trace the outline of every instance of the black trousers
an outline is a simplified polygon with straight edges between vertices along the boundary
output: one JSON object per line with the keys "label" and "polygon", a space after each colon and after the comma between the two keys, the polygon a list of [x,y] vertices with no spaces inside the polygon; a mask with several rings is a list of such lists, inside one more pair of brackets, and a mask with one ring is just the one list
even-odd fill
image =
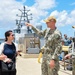
{"label": "black trousers", "polygon": [[16,75],[16,68],[14,71],[2,72],[0,68],[0,75]]}

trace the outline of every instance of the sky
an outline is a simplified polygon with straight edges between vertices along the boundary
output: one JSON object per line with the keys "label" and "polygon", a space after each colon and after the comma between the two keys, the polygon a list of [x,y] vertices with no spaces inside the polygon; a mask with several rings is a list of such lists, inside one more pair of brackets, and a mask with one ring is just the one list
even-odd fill
{"label": "sky", "polygon": [[50,16],[55,16],[57,20],[56,24],[57,28],[61,31],[63,37],[64,34],[67,34],[68,37],[72,37],[70,36],[74,37],[74,35],[75,29],[71,27],[75,25],[75,0],[0,0],[0,38],[4,38],[4,35],[5,31],[10,30],[14,30],[12,29],[16,28],[16,19],[18,19],[20,18],[15,15],[19,14],[20,16],[21,12],[18,10],[21,9],[22,11],[24,5],[26,8],[26,9],[31,10],[28,12],[33,14],[32,15],[33,19],[29,22],[35,26],[38,25],[42,25],[43,31],[46,27],[46,25],[44,21],[43,20]]}

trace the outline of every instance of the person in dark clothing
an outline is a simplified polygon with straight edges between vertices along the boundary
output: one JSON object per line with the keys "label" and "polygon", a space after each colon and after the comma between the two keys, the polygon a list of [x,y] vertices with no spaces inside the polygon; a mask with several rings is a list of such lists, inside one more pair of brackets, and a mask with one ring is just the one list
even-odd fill
{"label": "person in dark clothing", "polygon": [[64,45],[65,46],[69,46],[69,43],[70,41],[66,34],[64,34],[64,39],[63,37]]}
{"label": "person in dark clothing", "polygon": [[13,61],[15,64],[15,68],[16,66],[16,56],[18,53],[18,49],[17,44],[13,42],[14,38],[14,35],[12,31],[11,30],[7,31],[5,33],[5,42],[3,42],[0,46],[0,75],[16,75],[16,67],[15,70],[11,71],[3,72],[2,69],[2,63],[1,62],[3,61],[7,63],[9,63]]}

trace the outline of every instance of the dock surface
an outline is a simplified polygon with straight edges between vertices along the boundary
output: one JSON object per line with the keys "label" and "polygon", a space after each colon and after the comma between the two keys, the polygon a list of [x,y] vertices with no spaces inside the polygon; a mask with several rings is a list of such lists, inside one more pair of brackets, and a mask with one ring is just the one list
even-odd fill
{"label": "dock surface", "polygon": [[[37,58],[25,58],[18,56],[17,59],[17,65],[16,63],[17,67],[17,75],[41,75],[41,63],[40,65],[37,61]],[[72,75],[72,71],[64,70],[63,66],[60,66],[60,68],[59,75]]]}

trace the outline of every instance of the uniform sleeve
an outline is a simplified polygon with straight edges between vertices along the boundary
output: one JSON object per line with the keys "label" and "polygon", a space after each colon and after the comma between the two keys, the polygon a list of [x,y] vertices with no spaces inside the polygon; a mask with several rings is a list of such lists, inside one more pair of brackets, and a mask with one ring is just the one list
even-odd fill
{"label": "uniform sleeve", "polygon": [[4,43],[3,42],[0,46],[0,55],[1,55],[4,47]]}
{"label": "uniform sleeve", "polygon": [[62,51],[62,45],[59,43],[57,47],[56,46],[55,51],[53,55],[52,54],[52,59],[56,60],[55,59],[57,54],[58,56]]}
{"label": "uniform sleeve", "polygon": [[32,26],[33,31],[40,36],[45,36],[46,30],[42,31],[41,31],[38,29]]}
{"label": "uniform sleeve", "polygon": [[53,38],[53,40],[56,45],[53,55],[52,54],[52,59],[54,59],[55,60],[57,55],[61,53],[62,51],[62,45],[61,38],[61,34],[59,35],[60,34],[55,34]]}

